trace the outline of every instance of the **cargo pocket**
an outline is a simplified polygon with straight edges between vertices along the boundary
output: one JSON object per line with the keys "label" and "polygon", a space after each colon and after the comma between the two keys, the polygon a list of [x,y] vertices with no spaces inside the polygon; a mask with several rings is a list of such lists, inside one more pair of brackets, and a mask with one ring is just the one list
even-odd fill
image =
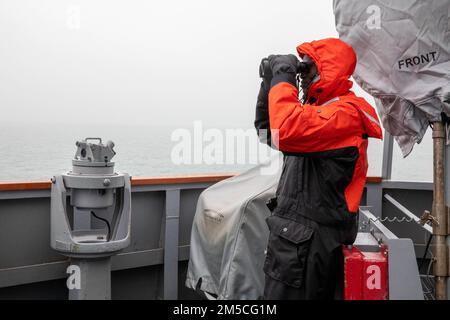
{"label": "cargo pocket", "polygon": [[270,233],[267,249],[267,254],[264,266],[264,271],[266,275],[287,285],[293,287],[298,288],[302,286],[306,263],[313,233],[313,229],[295,221],[276,216],[269,216],[266,220],[269,227]]}

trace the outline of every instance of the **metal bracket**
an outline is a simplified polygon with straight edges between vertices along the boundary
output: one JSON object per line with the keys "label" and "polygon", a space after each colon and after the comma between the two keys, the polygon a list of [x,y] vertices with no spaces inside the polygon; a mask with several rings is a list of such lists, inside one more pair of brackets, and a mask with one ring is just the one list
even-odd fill
{"label": "metal bracket", "polygon": [[426,210],[425,210],[423,214],[420,218],[419,225],[420,223],[423,227],[427,222],[431,222],[433,226],[439,226],[439,221],[432,215],[431,215],[430,211]]}

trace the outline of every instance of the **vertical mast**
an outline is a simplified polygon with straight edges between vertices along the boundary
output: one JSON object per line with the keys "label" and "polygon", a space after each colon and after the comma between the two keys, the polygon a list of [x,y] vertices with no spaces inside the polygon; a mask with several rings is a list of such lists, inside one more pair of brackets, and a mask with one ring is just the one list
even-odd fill
{"label": "vertical mast", "polygon": [[447,215],[445,193],[445,154],[446,136],[443,122],[433,122],[433,178],[433,202],[432,213],[438,223],[433,226],[434,244],[433,248],[434,262],[435,290],[435,295],[437,300],[447,300],[447,277],[448,273],[447,248],[446,238],[447,236]]}

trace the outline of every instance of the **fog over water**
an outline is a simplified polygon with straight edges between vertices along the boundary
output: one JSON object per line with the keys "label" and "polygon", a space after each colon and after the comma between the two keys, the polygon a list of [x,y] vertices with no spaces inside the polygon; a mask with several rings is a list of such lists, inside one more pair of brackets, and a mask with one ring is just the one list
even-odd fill
{"label": "fog over water", "polygon": [[[259,87],[258,68],[261,58],[272,53],[295,53],[295,47],[302,42],[336,36],[331,1],[301,1],[295,0],[265,1],[208,1],[204,0],[182,1],[57,0],[29,1],[0,0],[0,167],[0,180],[40,180],[70,169],[76,141],[88,136],[98,136],[116,143],[116,168],[133,174],[148,176],[221,172],[241,172],[254,164],[230,165],[216,164],[176,165],[170,157],[176,142],[170,138],[177,127],[193,131],[194,121],[201,121],[205,128],[215,128],[222,132],[227,128],[252,129],[255,103]],[[403,160],[396,146],[393,177],[402,180],[432,180],[431,137],[429,133],[408,159]],[[380,175],[382,143],[371,140],[369,150],[370,175]],[[355,92],[373,103],[373,99],[355,85]]]}

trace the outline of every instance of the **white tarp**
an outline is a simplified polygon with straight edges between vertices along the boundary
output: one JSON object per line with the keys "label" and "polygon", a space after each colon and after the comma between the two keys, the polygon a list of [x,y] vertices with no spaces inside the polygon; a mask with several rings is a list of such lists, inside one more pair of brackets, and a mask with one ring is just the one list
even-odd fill
{"label": "white tarp", "polygon": [[198,201],[192,228],[190,248],[190,258],[185,286],[195,289],[201,278],[200,290],[207,293],[216,295],[218,299],[257,299],[263,294],[264,284],[264,276],[263,267],[269,232],[265,219],[271,214],[266,205],[267,200],[274,196],[281,172],[282,157],[281,153],[271,160],[271,165],[275,170],[264,170],[262,165],[257,166],[241,174],[215,184],[202,192]]}
{"label": "white tarp", "polygon": [[352,45],[357,55],[358,63],[353,77],[360,86],[374,97],[385,129],[394,136],[400,146],[404,157],[410,153],[415,143],[420,143],[430,122],[439,121],[442,111],[450,116],[450,22],[450,0],[445,0],[333,0],[336,28],[341,39]]}

